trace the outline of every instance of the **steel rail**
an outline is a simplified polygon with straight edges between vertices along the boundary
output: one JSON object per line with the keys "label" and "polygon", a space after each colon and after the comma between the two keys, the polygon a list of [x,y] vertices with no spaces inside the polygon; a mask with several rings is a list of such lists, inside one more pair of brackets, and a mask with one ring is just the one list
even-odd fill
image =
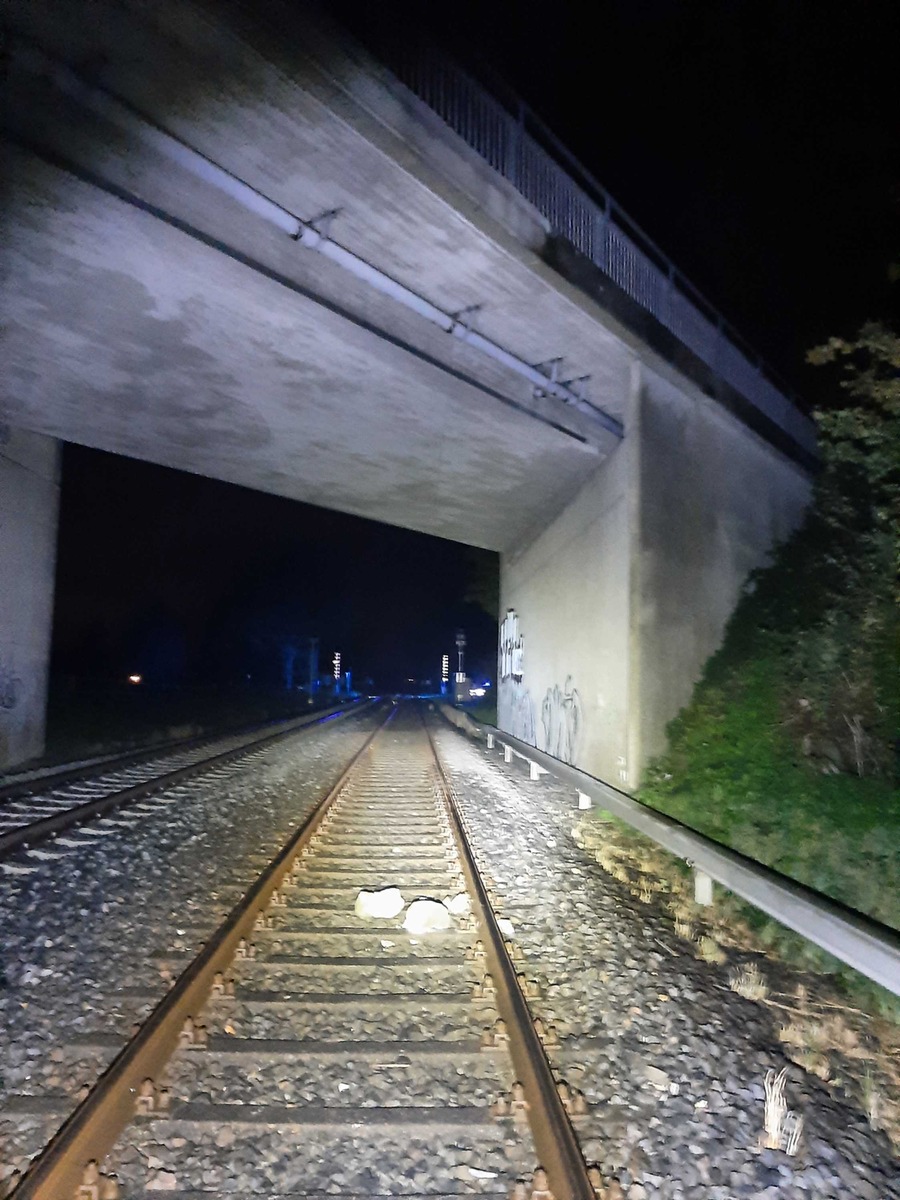
{"label": "steel rail", "polygon": [[86,1168],[92,1162],[101,1164],[135,1114],[135,1101],[145,1080],[158,1080],[179,1042],[186,1021],[200,1014],[211,993],[217,973],[225,971],[236,956],[241,939],[248,940],[258,917],[291,870],[298,853],[311,838],[353,770],[376,738],[398,711],[393,707],[386,718],[366,739],[334,783],[240,899],[93,1087],[33,1162],[11,1194],[10,1200],[67,1200],[77,1195]]}
{"label": "steel rail", "polygon": [[192,778],[210,769],[233,761],[248,753],[270,746],[313,724],[361,711],[367,704],[348,709],[341,706],[303,717],[292,723],[290,729],[281,729],[196,762],[156,776],[148,780],[71,807],[6,832],[0,835],[0,861],[19,850],[32,847],[86,822],[166,788]]}
{"label": "steel rail", "polygon": [[528,1102],[528,1117],[534,1142],[555,1200],[598,1200],[576,1135],[557,1089],[557,1081],[541,1040],[535,1028],[532,1015],[474,855],[465,820],[443,767],[430,731],[422,720],[434,759],[442,796],[460,856],[464,876],[477,902],[477,917],[481,930],[490,974],[494,982],[497,1008],[507,1027],[511,1057]]}
{"label": "steel rail", "polygon": [[[344,767],[338,778],[241,898],[93,1087],[26,1171],[11,1194],[11,1200],[65,1200],[78,1194],[88,1166],[101,1164],[136,1113],[136,1100],[147,1080],[158,1082],[178,1045],[186,1024],[202,1012],[217,979],[236,957],[241,941],[249,941],[257,920],[294,869],[301,852],[308,845],[364,755],[399,710],[393,708]],[[423,722],[439,788],[485,946],[487,962],[495,987],[497,1009],[507,1026],[511,1059],[525,1090],[531,1132],[555,1200],[597,1200],[574,1130],[557,1091],[557,1082],[536,1029],[530,1010],[472,850],[465,823],[431,735]]]}
{"label": "steel rail", "polygon": [[146,761],[152,757],[194,747],[205,741],[215,740],[213,735],[199,735],[188,739],[166,741],[142,748],[107,756],[101,756],[57,769],[49,768],[42,774],[36,774],[26,779],[18,778],[0,786],[0,805],[7,802],[35,797],[49,790],[85,781],[104,773],[127,769]]}
{"label": "steel rail", "polygon": [[499,746],[508,745],[515,753],[580,792],[673,855],[685,861],[743,899],[892,993],[900,996],[900,935],[897,931],[703,835],[675,819],[653,809],[600,780],[495,727],[475,721],[480,730],[491,733]]}

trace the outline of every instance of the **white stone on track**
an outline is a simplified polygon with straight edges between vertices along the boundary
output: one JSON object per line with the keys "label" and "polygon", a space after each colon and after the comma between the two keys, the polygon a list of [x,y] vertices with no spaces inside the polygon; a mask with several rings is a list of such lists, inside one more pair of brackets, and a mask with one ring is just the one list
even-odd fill
{"label": "white stone on track", "polygon": [[355,915],[362,918],[383,919],[389,919],[398,916],[404,907],[405,902],[399,888],[389,887],[372,891],[360,890],[356,899],[354,909]]}
{"label": "white stone on track", "polygon": [[413,901],[410,905],[403,923],[403,927],[409,934],[422,935],[433,932],[437,932],[451,928],[452,924],[452,917],[444,904],[432,899],[423,898]]}

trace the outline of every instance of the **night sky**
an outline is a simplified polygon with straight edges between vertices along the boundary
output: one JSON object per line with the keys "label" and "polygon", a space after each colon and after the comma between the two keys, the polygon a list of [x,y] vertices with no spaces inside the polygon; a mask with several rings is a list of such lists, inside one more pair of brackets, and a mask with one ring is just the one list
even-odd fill
{"label": "night sky", "polygon": [[[887,265],[900,256],[900,126],[896,74],[900,4],[657,0],[555,5],[457,0],[452,5],[347,3],[333,4],[352,24],[374,14],[381,26],[402,31],[422,22],[477,72],[481,62],[504,77],[732,323],[809,400],[820,401],[822,381],[802,363],[806,349],[833,333],[851,334],[864,319],[896,313],[897,301],[887,284]],[[262,677],[272,670],[271,640],[286,625],[321,636],[324,659],[339,644],[358,681],[370,676],[379,687],[401,686],[407,677],[433,676],[458,624],[467,628],[479,671],[492,669],[495,631],[486,613],[464,599],[468,589],[495,569],[496,559],[455,545],[163,469],[68,446],[64,459],[53,661],[54,675],[113,677],[141,668],[171,683],[214,678],[226,684],[257,668]]]}
{"label": "night sky", "polygon": [[[900,98],[897,51],[900,40],[900,5],[891,0],[806,0],[627,0],[547,4],[461,0],[451,6],[428,5],[429,21],[438,37],[504,77],[626,211],[769,363],[806,393],[817,388],[817,376],[802,365],[806,349],[834,333],[850,333],[865,319],[897,309],[896,289],[887,287],[887,265],[900,257]],[[398,5],[409,23],[426,5]],[[349,3],[357,16],[373,6]]]}

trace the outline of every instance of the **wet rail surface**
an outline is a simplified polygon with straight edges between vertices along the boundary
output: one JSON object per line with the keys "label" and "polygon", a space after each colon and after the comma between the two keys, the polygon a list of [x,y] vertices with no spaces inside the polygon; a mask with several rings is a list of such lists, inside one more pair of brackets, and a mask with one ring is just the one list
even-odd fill
{"label": "wet rail surface", "polygon": [[355,710],[348,708],[322,711],[272,726],[233,732],[219,737],[196,739],[155,752],[129,754],[87,766],[47,773],[0,788],[0,859],[28,851],[114,809],[145,800],[159,790],[190,779],[211,768],[246,758],[306,727]]}
{"label": "wet rail surface", "polygon": [[[573,1131],[580,1101],[553,1077],[526,1001],[531,986],[488,901],[433,747],[416,711],[403,709],[369,740],[336,786],[259,877],[195,959],[163,956],[177,982],[14,1190],[16,1196],[148,1196],[162,1190],[176,1196],[509,1196],[511,1191],[587,1197],[595,1195]],[[359,891],[396,887],[404,910],[388,919],[356,915]],[[130,1120],[105,1160],[110,1132]],[[427,928],[406,927],[423,908]]]}

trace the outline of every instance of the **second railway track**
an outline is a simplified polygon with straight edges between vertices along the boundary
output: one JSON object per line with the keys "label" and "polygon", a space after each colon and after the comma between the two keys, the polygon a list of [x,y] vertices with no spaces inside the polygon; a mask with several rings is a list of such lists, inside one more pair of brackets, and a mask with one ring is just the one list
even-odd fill
{"label": "second railway track", "polygon": [[26,783],[18,782],[0,790],[0,860],[35,847],[124,805],[136,803],[164,788],[175,786],[215,767],[223,767],[278,742],[301,729],[342,714],[357,711],[358,707],[323,710],[270,727],[199,739],[155,753],[130,754],[88,767],[41,776]]}
{"label": "second railway track", "polygon": [[[227,1196],[510,1196],[510,1190],[564,1198],[596,1195],[570,1120],[579,1103],[552,1075],[527,1000],[530,984],[489,902],[452,796],[419,715],[405,708],[368,741],[335,787],[260,875],[194,960],[183,962],[175,984],[18,1184],[13,1196],[87,1200],[158,1193],[195,1198]],[[395,886],[405,902],[458,898],[447,928],[417,933],[401,928],[402,913],[389,920],[357,916],[353,908],[359,891]]]}

